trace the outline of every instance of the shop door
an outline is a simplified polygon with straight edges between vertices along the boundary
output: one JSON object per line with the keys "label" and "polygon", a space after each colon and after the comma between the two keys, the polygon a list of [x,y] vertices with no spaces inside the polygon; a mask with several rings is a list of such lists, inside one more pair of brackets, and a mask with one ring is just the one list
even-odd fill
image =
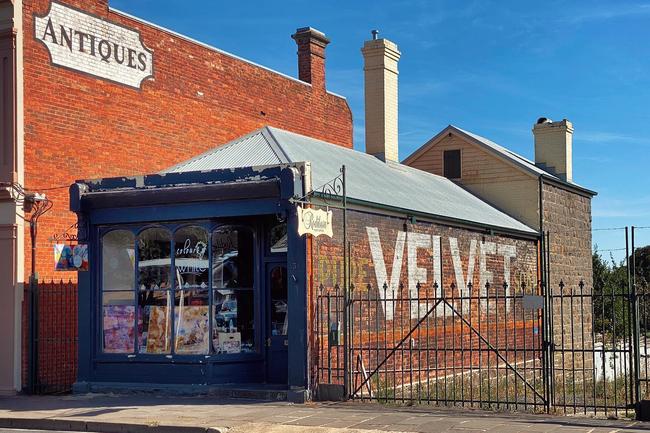
{"label": "shop door", "polygon": [[287,352],[288,338],[288,319],[287,270],[286,263],[273,263],[267,264],[266,274],[268,291],[267,314],[267,337],[266,341],[267,363],[267,383],[283,384],[287,384],[288,366],[288,356]]}

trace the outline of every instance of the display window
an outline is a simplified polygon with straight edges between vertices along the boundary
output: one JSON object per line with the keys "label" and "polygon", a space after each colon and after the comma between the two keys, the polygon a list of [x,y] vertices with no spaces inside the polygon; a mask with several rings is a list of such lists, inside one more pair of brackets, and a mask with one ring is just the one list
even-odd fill
{"label": "display window", "polygon": [[139,353],[164,354],[171,353],[171,316],[172,312],[171,303],[172,298],[171,289],[171,232],[163,228],[150,228],[141,232],[137,239],[138,310],[138,349]]}
{"label": "display window", "polygon": [[213,331],[213,350],[217,353],[249,353],[257,351],[255,339],[255,322],[254,318],[255,296],[253,285],[254,245],[252,232],[248,228],[238,227],[223,227],[213,232],[212,239]]}
{"label": "display window", "polygon": [[176,288],[174,302],[175,318],[174,322],[175,332],[175,352],[187,354],[207,354],[209,350],[209,259],[208,255],[209,233],[205,228],[198,226],[188,226],[177,230],[174,235],[175,255],[174,265],[176,281]]}
{"label": "display window", "polygon": [[131,231],[123,230],[113,230],[104,235],[102,245],[102,285],[103,289],[102,301],[103,351],[107,353],[130,353],[134,352],[135,310],[134,302],[135,296],[134,288],[135,278],[135,236]]}
{"label": "display window", "polygon": [[254,234],[250,228],[241,226],[220,226],[213,230],[198,223],[165,227],[152,227],[141,230],[114,229],[103,233],[101,250],[102,258],[101,294],[102,316],[102,351],[109,354],[188,355],[227,355],[259,352],[255,334],[256,328],[255,250]]}

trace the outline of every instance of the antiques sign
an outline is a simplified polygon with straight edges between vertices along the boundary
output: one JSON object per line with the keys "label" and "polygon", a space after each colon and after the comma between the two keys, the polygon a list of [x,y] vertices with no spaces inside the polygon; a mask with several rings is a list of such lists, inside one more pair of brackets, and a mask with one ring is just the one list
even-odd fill
{"label": "antiques sign", "polygon": [[321,209],[303,208],[298,205],[298,232],[302,237],[306,232],[315,236],[324,235],[331,237],[333,236],[332,219],[332,211],[325,211]]}
{"label": "antiques sign", "polygon": [[140,89],[142,81],[153,76],[153,52],[147,49],[142,43],[139,32],[53,1],[47,14],[41,17],[35,15],[34,35],[48,50],[53,64]]}

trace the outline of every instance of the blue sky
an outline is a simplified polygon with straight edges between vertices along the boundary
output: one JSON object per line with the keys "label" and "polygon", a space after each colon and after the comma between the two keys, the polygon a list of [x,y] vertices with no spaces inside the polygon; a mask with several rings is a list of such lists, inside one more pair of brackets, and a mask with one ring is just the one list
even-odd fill
{"label": "blue sky", "polygon": [[[623,227],[627,225],[650,226],[650,24],[650,2],[604,1],[382,1],[283,1],[277,2],[245,1],[231,2],[200,0],[110,0],[111,6],[284,73],[297,77],[296,45],[290,37],[297,27],[312,26],[324,32],[333,41],[327,48],[327,89],[346,96],[354,114],[355,147],[363,151],[363,75],[360,48],[374,27],[380,30],[380,35],[397,43],[400,49],[400,158],[408,155],[450,123],[486,137],[532,159],[534,154],[531,127],[539,116],[558,120],[566,117],[574,123],[574,181],[599,192],[593,203],[593,228]],[[622,230],[594,231],[594,242],[603,250],[625,248]],[[637,244],[650,244],[650,228],[637,232]],[[624,257],[621,251],[612,251],[616,258]]]}

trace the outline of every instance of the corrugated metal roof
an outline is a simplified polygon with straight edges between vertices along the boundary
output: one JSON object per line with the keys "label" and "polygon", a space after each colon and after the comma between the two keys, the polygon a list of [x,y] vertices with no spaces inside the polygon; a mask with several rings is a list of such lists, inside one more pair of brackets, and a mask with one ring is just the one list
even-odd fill
{"label": "corrugated metal roof", "polygon": [[211,170],[218,169],[244,167],[260,165],[271,165],[289,162],[279,149],[272,144],[272,140],[265,136],[267,130],[261,129],[242,137],[241,137],[222,146],[212,149],[196,157],[163,171],[163,173]]}
{"label": "corrugated metal roof", "polygon": [[165,172],[181,172],[296,162],[310,162],[312,169],[312,183],[314,187],[324,184],[338,175],[342,164],[346,164],[347,192],[349,198],[425,214],[529,233],[537,232],[506,214],[496,209],[448,179],[397,163],[386,163],[368,154],[272,127],[265,127],[250,134],[176,166]]}

